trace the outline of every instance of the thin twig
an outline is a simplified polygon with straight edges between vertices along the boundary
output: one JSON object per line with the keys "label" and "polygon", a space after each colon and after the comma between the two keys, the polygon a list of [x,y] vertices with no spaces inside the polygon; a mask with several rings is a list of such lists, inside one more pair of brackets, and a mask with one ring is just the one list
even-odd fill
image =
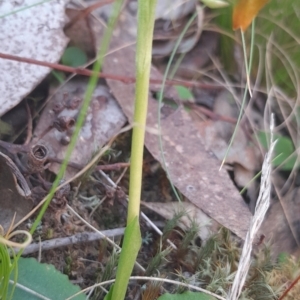
{"label": "thin twig", "polygon": [[[0,53],[0,58],[31,64],[42,66],[61,71],[71,73],[82,75],[90,77],[94,71],[86,69],[77,67],[77,68],[66,66],[61,64],[46,62],[29,58],[21,57],[4,53]],[[177,85],[181,85],[187,87],[199,87],[203,89],[218,89],[222,88],[223,90],[223,85],[209,84],[202,83],[180,80],[167,80],[164,84],[172,86]],[[103,78],[115,80],[122,82],[126,84],[131,84],[137,82],[135,77],[122,76],[111,74],[98,72],[98,78]],[[150,84],[161,84],[163,80],[157,79],[150,79]]]}
{"label": "thin twig", "polygon": [[[27,246],[23,251],[22,255],[26,255],[34,253],[41,250],[42,251],[68,246],[69,245],[83,243],[95,241],[102,239],[105,237],[114,237],[123,235],[125,228],[116,228],[116,229],[101,231],[102,235],[97,232],[84,232],[76,234],[72,236],[47,240],[40,243],[33,243]],[[18,252],[17,248],[14,252]]]}
{"label": "thin twig", "polygon": [[291,284],[285,291],[282,295],[278,300],[282,300],[289,292],[297,283],[300,279],[300,274]]}
{"label": "thin twig", "polygon": [[104,165],[100,165],[96,166],[95,170],[103,170],[107,171],[108,170],[119,170],[123,168],[128,168],[130,165],[130,163],[126,162],[117,163]]}

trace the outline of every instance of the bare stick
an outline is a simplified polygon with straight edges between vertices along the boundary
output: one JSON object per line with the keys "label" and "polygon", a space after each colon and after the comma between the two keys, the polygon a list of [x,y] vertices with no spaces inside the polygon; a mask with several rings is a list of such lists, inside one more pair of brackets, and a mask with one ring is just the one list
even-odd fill
{"label": "bare stick", "polygon": [[[102,239],[104,239],[105,238],[97,233],[99,232],[82,232],[69,237],[59,238],[44,241],[41,243],[33,243],[26,247],[23,251],[22,255],[27,255],[38,251],[41,249],[42,251],[68,246],[74,244],[76,244],[90,242]],[[103,235],[107,237],[114,237],[123,235],[125,228],[117,228],[115,229],[102,231]],[[16,248],[16,252],[18,251]]]}
{"label": "bare stick", "polygon": [[[77,67],[77,68],[66,66],[61,64],[46,62],[29,58],[21,57],[10,54],[0,53],[0,58],[21,62],[26,63],[37,65],[46,67],[65,72],[77,74],[87,76],[91,76],[93,73],[93,71],[86,69]],[[181,85],[187,87],[199,87],[205,89],[223,89],[223,85],[209,84],[202,83],[180,80],[167,80],[165,84],[168,85]],[[98,73],[98,78],[105,78],[120,81],[126,84],[136,83],[136,78],[134,77],[119,76],[117,75],[105,73]],[[150,79],[150,83],[155,84],[161,84],[163,80],[159,79]]]}

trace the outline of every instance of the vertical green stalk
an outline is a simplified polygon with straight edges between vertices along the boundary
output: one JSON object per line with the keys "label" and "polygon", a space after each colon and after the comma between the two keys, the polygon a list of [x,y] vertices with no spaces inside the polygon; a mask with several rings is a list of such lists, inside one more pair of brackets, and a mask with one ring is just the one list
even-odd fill
{"label": "vertical green stalk", "polygon": [[128,215],[127,222],[131,222],[135,217],[139,215],[140,207],[141,186],[143,157],[144,141],[148,103],[150,70],[151,66],[152,48],[153,33],[154,25],[156,0],[138,0],[138,32],[137,41],[136,64],[136,92],[135,101],[134,124],[132,140],[131,153],[130,182]]}
{"label": "vertical green stalk", "polygon": [[131,151],[130,181],[129,194],[129,200],[127,222],[122,248],[117,271],[115,284],[104,299],[122,300],[125,296],[130,276],[139,250],[141,245],[141,238],[139,222],[140,205],[142,174],[143,154],[147,112],[148,104],[149,82],[151,63],[152,46],[156,0],[138,0],[138,31],[137,40],[136,63],[136,94],[135,103],[134,122]]}

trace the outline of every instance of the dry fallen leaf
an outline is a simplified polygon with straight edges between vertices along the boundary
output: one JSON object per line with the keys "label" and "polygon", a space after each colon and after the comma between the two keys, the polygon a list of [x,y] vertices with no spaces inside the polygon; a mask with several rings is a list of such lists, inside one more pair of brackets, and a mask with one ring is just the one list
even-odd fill
{"label": "dry fallen leaf", "polygon": [[[63,87],[58,90],[49,102],[44,111],[34,132],[34,138],[32,143],[37,143],[45,145],[48,149],[50,158],[53,157],[62,160],[64,159],[66,150],[72,135],[78,114],[80,110],[85,91],[87,87],[88,79],[78,77],[66,83]],[[94,153],[99,149],[112,137],[117,134],[126,122],[126,118],[118,104],[105,85],[98,83],[93,95],[84,124],[80,131],[76,146],[71,156],[70,162],[79,164],[83,167],[90,161]],[[69,167],[64,177],[67,179],[79,171]],[[52,163],[49,167],[50,170],[56,173],[58,172],[60,165],[56,163]]]}
{"label": "dry fallen leaf", "polygon": [[175,21],[175,20],[183,18],[188,15],[194,12],[196,4],[197,4],[197,0],[161,0],[157,2],[155,18],[158,19],[162,19],[170,21]]}
{"label": "dry fallen leaf", "polygon": [[[70,21],[66,26],[64,31],[67,36],[70,40],[69,46],[74,46],[79,48],[86,53],[89,59],[94,59],[96,53],[95,44],[95,40],[94,35],[101,34],[102,28],[101,24],[90,14],[84,18],[78,19],[81,15],[83,9],[75,9],[71,3],[66,9],[66,13]],[[93,31],[90,29],[93,28]],[[69,6],[72,5],[70,8]]]}
{"label": "dry fallen leaf", "polygon": [[272,249],[272,257],[277,258],[278,254],[282,252],[286,252],[299,257],[300,251],[299,244],[300,246],[299,226],[300,204],[300,188],[292,188],[284,194],[280,192],[279,186],[286,184],[286,180],[278,177],[274,183],[273,181],[274,188],[279,199],[273,199],[269,210],[259,231],[258,236],[264,234],[266,240],[270,242]]}
{"label": "dry fallen leaf", "polygon": [[[158,4],[156,8],[156,13],[160,9],[161,13],[157,13],[154,31],[153,44],[152,53],[153,57],[164,57],[170,55],[178,41],[178,39],[184,30],[191,17],[190,15],[193,11],[197,11],[197,17],[189,27],[177,49],[177,53],[187,53],[193,48],[200,38],[202,32],[204,20],[204,8],[196,5],[195,1],[185,1],[179,5],[173,1],[166,0],[162,1],[158,1]],[[167,9],[163,6],[167,4],[169,6]],[[189,10],[184,10],[186,5]],[[180,7],[178,14],[176,10]]]}
{"label": "dry fallen leaf", "polygon": [[[65,4],[68,0],[60,1],[49,1],[33,6],[33,0],[14,1],[8,0],[0,1],[0,25],[1,29],[0,34],[0,52],[27,58],[31,58],[47,62],[55,63],[59,60],[69,40],[64,35],[63,28],[67,20],[65,14]],[[40,83],[45,76],[50,72],[50,68],[14,61],[0,59],[0,89],[1,93],[0,98],[0,116],[18,104],[26,95],[30,93],[35,86]]]}
{"label": "dry fallen leaf", "polygon": [[[191,115],[203,139],[206,149],[211,149],[218,159],[222,161],[225,156],[232,136],[235,128],[235,122],[229,122],[229,118],[233,121],[237,119],[239,112],[239,108],[231,95],[228,91],[224,90],[215,98],[213,112],[227,119],[227,121],[221,120],[207,120],[203,121],[196,113],[198,111],[191,111]],[[253,213],[257,197],[257,183],[252,180],[261,168],[262,160],[262,155],[259,149],[249,137],[249,131],[248,133],[240,126],[238,128],[233,142],[226,157],[226,163],[232,167],[235,182],[239,188],[247,187],[247,195],[250,202],[249,207]],[[248,108],[247,116],[253,125],[256,116],[255,111]]]}
{"label": "dry fallen leaf", "polygon": [[234,7],[233,14],[233,30],[236,30],[240,28],[243,31],[245,31],[251,23],[258,13],[265,5],[270,0],[238,0]]}
{"label": "dry fallen leaf", "polygon": [[[170,179],[179,190],[194,204],[215,220],[231,230],[243,239],[247,231],[251,215],[247,206],[234,186],[227,173],[223,170],[219,171],[219,162],[212,153],[206,151],[201,139],[201,137],[188,114],[181,110],[174,111],[169,108],[169,113],[162,116],[162,128],[163,150],[166,156],[167,168],[170,175]],[[106,73],[112,73],[118,69],[118,75],[131,77],[135,75],[135,61],[134,46],[123,47],[123,45],[129,45],[135,40],[135,36],[131,36],[128,23],[126,16],[122,16],[111,42],[111,49],[118,49],[118,51],[111,51],[109,58],[104,61],[103,70]],[[158,106],[157,101],[150,96],[149,99],[147,125],[148,130],[145,143],[147,148],[158,161],[162,162],[161,151],[158,141],[157,130],[157,114]],[[130,122],[132,122],[134,104],[135,84],[126,84],[108,79],[107,82]],[[162,78],[161,74],[153,68],[151,77],[157,79]],[[162,110],[168,110],[168,108],[163,107]]]}
{"label": "dry fallen leaf", "polygon": [[[240,180],[239,186],[246,186],[251,178],[253,178],[258,170],[260,170],[262,162],[262,156],[259,150],[249,138],[244,129],[240,126],[239,126],[232,145],[230,148],[226,158],[226,163],[233,165],[241,165],[245,171],[248,171],[248,176],[245,176],[245,181],[237,176],[237,180]],[[222,161],[225,156],[231,138],[235,129],[235,124],[227,121],[219,120],[210,120],[202,121],[196,114],[192,114],[193,119],[203,139],[206,149],[211,149],[219,160]],[[236,104],[230,92],[224,90],[219,93],[214,102],[213,110],[216,114],[236,120],[239,113],[239,108]],[[252,118],[252,111],[248,111],[249,118]]]}

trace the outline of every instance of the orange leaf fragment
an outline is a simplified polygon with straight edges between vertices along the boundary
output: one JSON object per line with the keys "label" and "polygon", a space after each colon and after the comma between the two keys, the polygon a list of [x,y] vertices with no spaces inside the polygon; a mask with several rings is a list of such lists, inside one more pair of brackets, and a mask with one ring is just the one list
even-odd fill
{"label": "orange leaf fragment", "polygon": [[234,7],[233,14],[233,30],[236,30],[240,28],[243,31],[245,31],[251,23],[252,21],[258,13],[265,5],[269,0],[238,0],[238,1]]}

